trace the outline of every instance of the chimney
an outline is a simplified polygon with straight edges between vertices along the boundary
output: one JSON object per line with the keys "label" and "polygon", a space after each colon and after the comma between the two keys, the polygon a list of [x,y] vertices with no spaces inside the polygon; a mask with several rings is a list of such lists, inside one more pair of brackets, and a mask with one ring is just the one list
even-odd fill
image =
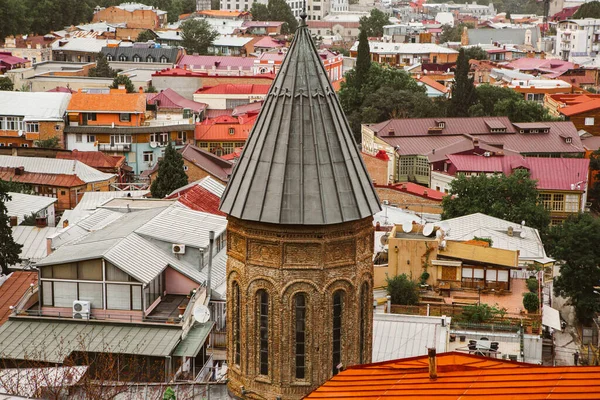
{"label": "chimney", "polygon": [[53,252],[52,245],[52,239],[50,238],[46,238],[46,245],[47,255],[49,255]]}
{"label": "chimney", "polygon": [[436,349],[434,348],[428,348],[429,373],[429,376],[431,380],[433,380],[437,379],[437,368],[436,353]]}
{"label": "chimney", "polygon": [[11,227],[19,225],[18,224],[18,217],[16,216],[10,216],[9,219],[9,224]]}
{"label": "chimney", "polygon": [[140,86],[139,89],[139,93],[144,93],[144,90],[142,86]]}
{"label": "chimney", "polygon": [[122,84],[118,85],[118,89],[121,90],[125,90],[125,88],[126,90],[125,85],[120,85]]}
{"label": "chimney", "polygon": [[514,235],[514,230],[512,226],[509,226],[507,230],[507,233],[509,237],[513,237]]}
{"label": "chimney", "polygon": [[63,228],[65,228],[69,226],[69,222],[68,219],[65,219],[63,222]]}
{"label": "chimney", "polygon": [[22,166],[18,167],[16,167],[15,170],[15,176],[23,175],[24,171],[24,167]]}

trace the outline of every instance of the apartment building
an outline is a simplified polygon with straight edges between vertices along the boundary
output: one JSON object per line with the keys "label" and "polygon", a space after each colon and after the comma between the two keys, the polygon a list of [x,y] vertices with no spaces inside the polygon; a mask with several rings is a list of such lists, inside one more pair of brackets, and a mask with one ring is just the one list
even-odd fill
{"label": "apartment building", "polygon": [[556,32],[555,55],[566,61],[570,60],[574,57],[594,57],[600,50],[600,19],[584,18],[586,19],[571,19],[559,22],[556,26]]}

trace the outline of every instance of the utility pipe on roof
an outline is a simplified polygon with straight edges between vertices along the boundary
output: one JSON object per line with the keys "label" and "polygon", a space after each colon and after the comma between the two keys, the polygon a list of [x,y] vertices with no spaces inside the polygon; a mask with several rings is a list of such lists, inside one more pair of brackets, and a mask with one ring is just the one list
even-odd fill
{"label": "utility pipe on roof", "polygon": [[213,250],[214,240],[215,236],[215,232],[211,230],[210,232],[209,230],[209,256],[207,274],[207,280],[206,284],[207,288],[207,300],[210,301],[211,293],[211,286],[212,272]]}

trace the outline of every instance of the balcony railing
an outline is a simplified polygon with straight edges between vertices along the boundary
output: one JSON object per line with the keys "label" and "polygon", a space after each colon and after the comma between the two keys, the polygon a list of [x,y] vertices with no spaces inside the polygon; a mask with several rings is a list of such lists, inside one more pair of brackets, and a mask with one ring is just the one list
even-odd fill
{"label": "balcony railing", "polygon": [[131,151],[131,144],[116,144],[104,143],[100,143],[98,147],[100,151],[108,151],[123,152],[127,152]]}
{"label": "balcony railing", "polygon": [[195,382],[209,382],[213,377],[214,366],[213,355],[211,354],[206,362],[198,374],[196,375]]}

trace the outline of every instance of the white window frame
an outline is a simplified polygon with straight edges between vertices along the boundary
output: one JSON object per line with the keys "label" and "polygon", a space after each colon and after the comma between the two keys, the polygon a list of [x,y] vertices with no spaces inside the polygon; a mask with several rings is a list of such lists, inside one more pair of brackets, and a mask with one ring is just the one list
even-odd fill
{"label": "white window frame", "polygon": [[584,125],[587,126],[593,126],[595,122],[595,118],[593,117],[586,117],[584,121]]}

